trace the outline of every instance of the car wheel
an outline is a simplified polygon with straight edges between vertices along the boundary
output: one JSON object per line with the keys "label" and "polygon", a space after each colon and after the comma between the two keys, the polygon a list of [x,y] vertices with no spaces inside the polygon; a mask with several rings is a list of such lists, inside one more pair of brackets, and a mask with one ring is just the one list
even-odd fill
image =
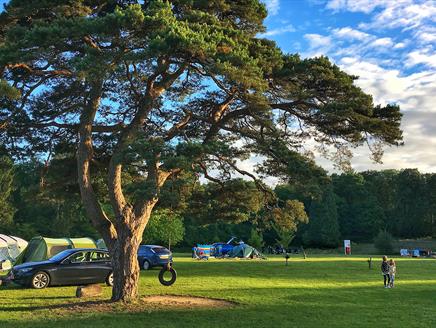
{"label": "car wheel", "polygon": [[150,263],[146,260],[144,260],[142,267],[144,270],[149,270],[150,268]]}
{"label": "car wheel", "polygon": [[35,289],[42,289],[47,287],[48,285],[49,287],[50,279],[49,275],[45,272],[41,271],[42,272],[37,272],[32,278],[31,283],[31,287]]}
{"label": "car wheel", "polygon": [[114,280],[113,276],[113,272],[112,272],[107,276],[106,281],[107,286],[113,286]]}
{"label": "car wheel", "polygon": [[[177,273],[175,269],[171,267],[169,269],[166,267],[165,267],[160,270],[158,278],[160,283],[165,286],[171,286],[176,281],[177,277]],[[169,280],[166,280],[165,274],[168,273],[172,276],[171,277]]]}

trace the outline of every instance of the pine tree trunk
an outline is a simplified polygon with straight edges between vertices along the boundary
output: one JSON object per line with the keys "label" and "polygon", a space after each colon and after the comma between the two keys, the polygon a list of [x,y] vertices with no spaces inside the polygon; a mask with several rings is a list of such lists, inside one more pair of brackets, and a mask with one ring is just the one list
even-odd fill
{"label": "pine tree trunk", "polygon": [[115,244],[115,248],[111,251],[114,276],[114,283],[112,293],[112,301],[117,301],[130,302],[136,300],[138,296],[139,264],[138,266],[137,253],[140,242],[140,238],[133,236],[129,236],[130,232],[126,226],[122,231],[118,230],[118,239]]}
{"label": "pine tree trunk", "polygon": [[144,229],[150,217],[154,203],[148,207],[146,212],[139,218],[135,217],[135,214],[131,212],[125,214],[121,224],[116,227],[117,233],[117,239],[109,249],[112,259],[114,278],[114,283],[112,291],[112,301],[133,302],[138,298],[138,286],[140,269],[137,257],[138,248],[141,242]]}

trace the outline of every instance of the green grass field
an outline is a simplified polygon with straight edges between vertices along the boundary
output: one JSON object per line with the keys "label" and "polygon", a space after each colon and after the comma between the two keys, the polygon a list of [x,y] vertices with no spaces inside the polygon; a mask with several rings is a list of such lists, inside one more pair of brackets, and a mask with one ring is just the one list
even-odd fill
{"label": "green grass field", "polygon": [[[110,312],[97,311],[92,308],[79,312],[63,310],[65,306],[74,302],[86,302],[75,298],[75,287],[54,287],[43,290],[35,290],[0,286],[0,327],[119,327],[323,327],[436,327],[436,260],[426,259],[397,259],[397,286],[393,289],[384,289],[379,267],[380,261],[376,261],[372,270],[368,270],[367,257],[334,257],[312,256],[308,259],[292,258],[287,268],[284,264],[284,259],[278,257],[270,258],[266,261],[226,260],[195,261],[187,257],[177,256],[175,266],[178,272],[178,281],[171,287],[160,286],[157,279],[158,271],[141,272],[140,289],[141,296],[164,294],[204,296],[238,302],[237,306],[229,308],[170,308],[148,307],[138,312],[129,312],[124,307],[116,305]],[[103,299],[110,297],[110,289],[105,286]]]}

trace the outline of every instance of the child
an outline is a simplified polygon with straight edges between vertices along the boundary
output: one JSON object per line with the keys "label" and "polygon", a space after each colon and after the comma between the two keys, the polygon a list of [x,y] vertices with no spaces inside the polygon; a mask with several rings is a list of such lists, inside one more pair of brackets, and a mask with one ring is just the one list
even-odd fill
{"label": "child", "polygon": [[396,271],[396,265],[394,260],[392,258],[389,262],[389,274],[390,284],[390,288],[392,288],[394,287],[394,283]]}
{"label": "child", "polygon": [[390,283],[389,270],[389,265],[386,256],[383,256],[383,261],[381,267],[382,274],[384,278],[384,288],[389,288]]}

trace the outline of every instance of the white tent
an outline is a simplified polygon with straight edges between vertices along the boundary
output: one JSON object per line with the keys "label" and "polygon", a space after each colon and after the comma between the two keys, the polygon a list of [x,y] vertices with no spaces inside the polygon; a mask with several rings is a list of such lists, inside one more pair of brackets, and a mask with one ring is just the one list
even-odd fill
{"label": "white tent", "polygon": [[18,237],[0,234],[0,270],[7,270],[11,268],[12,263],[27,246],[27,242],[25,240]]}

